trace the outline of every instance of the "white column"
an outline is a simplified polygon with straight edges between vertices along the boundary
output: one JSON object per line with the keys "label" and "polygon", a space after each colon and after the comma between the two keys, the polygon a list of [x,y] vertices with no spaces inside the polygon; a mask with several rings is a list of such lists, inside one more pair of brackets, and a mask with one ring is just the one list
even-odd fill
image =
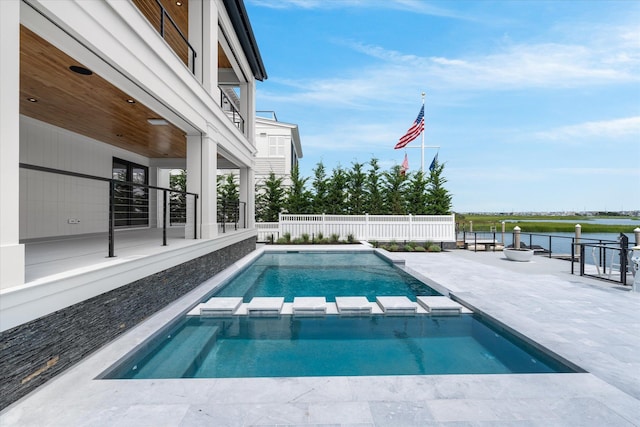
{"label": "white column", "polygon": [[[187,191],[199,194],[198,205],[198,214],[197,225],[199,238],[210,239],[216,237],[218,233],[217,226],[217,191],[216,184],[217,162],[217,146],[214,137],[217,133],[215,129],[209,126],[209,132],[205,135],[187,136]],[[188,236],[193,235],[193,229],[189,230],[185,230]],[[188,221],[192,219],[192,214],[188,208]]]}
{"label": "white column", "polygon": [[196,50],[198,56],[196,60],[196,76],[202,83],[206,91],[210,93],[215,100],[219,103],[218,78],[217,74],[218,66],[218,3],[214,1],[189,0],[189,36],[190,42]]}
{"label": "white column", "polygon": [[19,83],[20,61],[19,51],[20,47],[20,1],[16,0],[0,1],[0,91],[1,95],[0,100],[0,289],[23,285],[25,278],[25,258],[24,245],[19,243],[19,221],[20,217],[19,200],[19,148],[20,144],[19,129]]}
{"label": "white column", "polygon": [[256,87],[255,80],[251,79],[251,81],[240,85],[240,96],[241,106],[240,113],[245,120],[245,131],[244,133],[253,147],[255,147],[255,111],[256,107],[255,96],[255,91]]}
{"label": "white column", "polygon": [[239,201],[245,203],[246,208],[246,228],[254,228],[255,224],[255,182],[254,171],[251,167],[239,169]]}

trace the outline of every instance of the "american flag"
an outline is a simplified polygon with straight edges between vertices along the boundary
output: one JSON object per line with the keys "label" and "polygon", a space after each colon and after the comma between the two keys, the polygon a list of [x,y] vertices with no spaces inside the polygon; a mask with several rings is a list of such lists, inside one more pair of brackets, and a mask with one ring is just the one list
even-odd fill
{"label": "american flag", "polygon": [[415,139],[421,134],[424,129],[424,105],[423,105],[416,119],[405,135],[400,138],[394,149],[399,149],[405,147],[409,143]]}

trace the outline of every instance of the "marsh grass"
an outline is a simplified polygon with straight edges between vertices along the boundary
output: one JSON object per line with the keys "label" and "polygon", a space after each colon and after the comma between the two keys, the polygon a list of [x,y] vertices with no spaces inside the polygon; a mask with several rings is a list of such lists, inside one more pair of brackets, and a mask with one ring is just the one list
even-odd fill
{"label": "marsh grass", "polygon": [[[501,223],[508,220],[505,225],[505,232],[511,232],[516,225],[522,229],[522,232],[533,233],[574,232],[576,224],[580,224],[582,233],[632,233],[635,227],[632,225],[618,225],[598,224],[589,222],[598,217],[570,216],[512,216],[490,215],[464,215],[464,220],[458,222],[461,230],[463,225],[467,231],[469,228],[469,221],[473,221],[473,230],[479,232],[490,231],[491,227],[495,227],[496,232],[500,232],[502,227]],[[530,220],[543,220],[551,222],[547,222],[527,221]],[[564,221],[562,222],[552,222],[555,219]],[[576,222],[563,222],[567,220],[571,220]]]}

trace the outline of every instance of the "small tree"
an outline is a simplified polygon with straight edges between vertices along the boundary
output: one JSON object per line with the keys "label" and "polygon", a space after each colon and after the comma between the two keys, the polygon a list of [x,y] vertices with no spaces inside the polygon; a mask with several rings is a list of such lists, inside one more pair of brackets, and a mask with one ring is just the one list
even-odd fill
{"label": "small tree", "polygon": [[366,192],[365,207],[365,212],[372,214],[384,214],[384,206],[382,194],[380,191],[380,168],[378,164],[378,160],[376,158],[372,158],[369,163],[370,168],[365,185]]}
{"label": "small tree", "polygon": [[237,222],[239,219],[239,193],[238,186],[233,173],[226,175],[217,175],[217,186],[218,220],[221,222]]}
{"label": "small tree", "polygon": [[[169,195],[170,224],[182,224],[186,223],[186,195],[181,193],[175,193],[171,192]],[[176,174],[172,170],[169,176],[169,186],[172,190],[186,192],[186,170],[180,170]]]}
{"label": "small tree", "polygon": [[433,168],[431,169],[429,179],[428,177],[427,204],[427,214],[432,215],[447,215],[451,213],[451,203],[452,197],[444,187],[444,185],[447,181],[442,175],[444,164],[440,164],[436,161]]}
{"label": "small tree", "polygon": [[407,180],[405,175],[401,173],[401,167],[397,164],[388,171],[383,174],[385,190],[384,204],[387,212],[394,215],[402,215],[406,214],[404,199],[403,198],[404,190]]}
{"label": "small tree", "polygon": [[422,171],[418,171],[409,175],[409,177],[404,198],[406,205],[406,211],[411,214],[418,215],[422,215],[427,214],[428,210],[427,191],[429,182]]}
{"label": "small tree", "polygon": [[347,184],[348,190],[348,194],[347,213],[354,215],[359,215],[365,213],[366,192],[365,188],[367,176],[363,170],[363,163],[352,163],[352,169],[348,173],[348,180]]}
{"label": "small tree", "polygon": [[308,178],[300,178],[298,165],[295,165],[292,170],[291,175],[291,179],[292,183],[286,192],[286,197],[285,208],[288,213],[297,214],[302,214],[311,213],[311,193],[304,188]]}
{"label": "small tree", "polygon": [[233,173],[226,175],[221,175],[217,176],[218,201],[222,203],[226,202],[229,203],[233,203],[239,201],[239,194],[238,185],[236,181]]}
{"label": "small tree", "polygon": [[326,206],[327,202],[328,185],[326,175],[326,170],[321,160],[313,170],[314,175],[314,179],[312,183],[313,191],[312,205],[313,213],[325,213],[327,208]]}
{"label": "small tree", "polygon": [[275,222],[279,221],[279,214],[284,210],[285,196],[285,191],[282,185],[282,178],[277,178],[273,172],[270,172],[269,176],[262,186],[256,190],[256,220],[263,222]]}
{"label": "small tree", "polygon": [[332,170],[334,171],[328,181],[328,185],[326,203],[326,213],[337,214],[343,214],[346,210],[346,192],[348,177],[346,172],[339,166]]}

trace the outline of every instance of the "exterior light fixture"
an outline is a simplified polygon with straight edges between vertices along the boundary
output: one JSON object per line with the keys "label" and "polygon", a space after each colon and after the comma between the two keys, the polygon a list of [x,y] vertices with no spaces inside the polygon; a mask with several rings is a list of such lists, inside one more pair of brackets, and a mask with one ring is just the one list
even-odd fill
{"label": "exterior light fixture", "polygon": [[169,124],[167,120],[160,118],[149,118],[151,119],[147,119],[148,123],[155,126],[165,126]]}
{"label": "exterior light fixture", "polygon": [[125,101],[130,104],[134,104],[137,102],[133,99],[130,98]]}
{"label": "exterior light fixture", "polygon": [[93,73],[92,71],[84,67],[75,65],[73,65],[69,67],[70,70],[76,73],[83,75],[92,75]]}
{"label": "exterior light fixture", "polygon": [[34,103],[38,102],[38,100],[37,99],[33,97],[31,97],[27,98],[28,101]]}

